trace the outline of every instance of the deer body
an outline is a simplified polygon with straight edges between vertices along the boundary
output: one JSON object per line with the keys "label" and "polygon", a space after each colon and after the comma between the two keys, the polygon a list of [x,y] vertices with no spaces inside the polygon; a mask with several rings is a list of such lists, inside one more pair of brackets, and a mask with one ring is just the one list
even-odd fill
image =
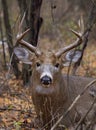
{"label": "deer body", "polygon": [[[43,120],[43,125],[41,126],[44,126],[51,121],[52,121],[54,125],[54,123],[57,119],[58,120],[61,115],[64,115],[68,108],[71,104],[75,97],[82,92],[85,86],[93,80],[95,79],[86,77],[73,76],[69,76],[69,81],[67,84],[67,76],[65,75],[60,74],[59,77],[60,78],[55,81],[58,81],[54,83],[57,83],[50,87],[54,88],[50,90],[50,88],[44,88],[38,84],[37,84],[38,82],[37,81],[35,82],[36,77],[35,79],[34,74],[32,77],[31,81],[32,81],[31,85],[32,95],[32,99],[35,106],[35,109],[38,117]],[[74,107],[68,115],[68,116],[64,118],[64,120],[60,123],[67,127],[71,125],[73,124],[71,123],[76,123],[75,120],[79,121],[80,117],[81,115],[81,117],[87,112],[91,105],[93,101],[93,97],[90,94],[90,90],[88,90],[84,96],[83,95],[79,101],[78,100],[77,106]],[[92,118],[92,117],[96,111],[96,106],[94,109],[88,117],[88,118]],[[76,113],[75,108],[76,107],[79,114],[79,115]],[[51,122],[51,126],[48,127],[48,130],[51,128],[52,124]],[[75,119],[75,115],[77,114],[77,119]],[[95,88],[96,87],[96,83],[93,87]],[[68,117],[70,114],[70,118]],[[69,88],[67,87],[69,86]],[[56,116],[56,120],[55,118]],[[69,85],[68,84],[69,82]]]}
{"label": "deer body", "polygon": [[[26,34],[26,30],[23,34],[18,37],[17,36],[17,41],[22,45],[28,49],[35,54],[30,60],[29,54],[24,48],[20,47],[15,48],[14,51],[15,55],[24,63],[31,64],[32,68],[32,75],[30,81],[31,82],[30,89],[32,95],[32,99],[34,104],[37,115],[39,119],[42,123],[41,128],[45,126],[47,123],[47,127],[45,127],[46,130],[50,130],[50,129],[54,123],[58,120],[61,115],[64,114],[74,99],[84,88],[89,82],[93,80],[92,78],[89,78],[69,76],[69,82],[67,82],[67,76],[62,75],[62,69],[64,66],[62,58],[62,54],[63,54],[72,49],[76,47],[82,43],[82,38],[79,34],[74,31],[73,31],[78,37],[77,41],[70,45],[66,47],[62,48],[55,52],[56,51],[51,50],[51,52],[47,47],[46,50],[34,47],[25,41],[21,38]],[[77,104],[64,119],[63,121],[62,119],[62,124],[68,127],[75,123],[75,121],[80,119],[79,114],[78,115],[79,111],[83,116],[85,114],[93,100],[93,99],[90,95],[88,90],[86,93]],[[96,108],[94,108],[93,114],[95,110],[95,114],[96,112]],[[77,119],[76,117],[77,114]]]}

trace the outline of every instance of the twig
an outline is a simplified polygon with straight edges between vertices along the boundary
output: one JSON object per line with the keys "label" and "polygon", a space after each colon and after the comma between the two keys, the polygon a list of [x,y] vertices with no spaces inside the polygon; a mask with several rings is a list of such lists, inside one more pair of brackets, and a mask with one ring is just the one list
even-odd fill
{"label": "twig", "polygon": [[83,91],[75,98],[73,102],[69,107],[65,113],[65,114],[61,116],[57,122],[55,123],[51,129],[52,130],[54,130],[61,121],[62,119],[66,117],[71,110],[75,105],[80,98],[86,91],[88,88],[93,87],[90,85],[93,85],[96,81],[96,79],[90,82],[90,83],[86,85]]}
{"label": "twig", "polygon": [[81,118],[75,129],[76,130],[77,130],[80,125],[84,120],[89,113],[92,109],[96,101],[96,97],[95,97],[93,102],[86,114]]}

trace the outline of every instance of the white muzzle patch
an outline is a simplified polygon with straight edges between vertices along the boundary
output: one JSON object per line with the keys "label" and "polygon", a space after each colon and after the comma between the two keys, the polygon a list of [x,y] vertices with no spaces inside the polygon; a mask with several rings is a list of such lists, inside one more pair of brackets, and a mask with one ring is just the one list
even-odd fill
{"label": "white muzzle patch", "polygon": [[43,72],[40,77],[41,80],[44,76],[48,76],[49,77],[53,80],[53,78],[51,73],[46,71],[47,72]]}

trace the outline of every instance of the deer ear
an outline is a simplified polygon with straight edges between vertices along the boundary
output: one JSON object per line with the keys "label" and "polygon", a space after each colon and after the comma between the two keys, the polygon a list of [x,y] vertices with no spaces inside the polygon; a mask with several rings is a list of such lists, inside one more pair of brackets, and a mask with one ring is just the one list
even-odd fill
{"label": "deer ear", "polygon": [[66,60],[70,62],[71,61],[75,63],[78,61],[81,56],[82,53],[81,50],[72,50],[68,52],[65,57],[66,59]]}
{"label": "deer ear", "polygon": [[14,49],[14,53],[19,60],[23,63],[28,64],[32,64],[32,63],[29,59],[29,53],[25,48],[21,47],[15,47]]}
{"label": "deer ear", "polygon": [[69,66],[70,62],[75,63],[78,61],[82,54],[82,51],[80,50],[73,50],[69,51],[67,54],[66,52],[65,58],[66,62],[62,65],[65,66]]}

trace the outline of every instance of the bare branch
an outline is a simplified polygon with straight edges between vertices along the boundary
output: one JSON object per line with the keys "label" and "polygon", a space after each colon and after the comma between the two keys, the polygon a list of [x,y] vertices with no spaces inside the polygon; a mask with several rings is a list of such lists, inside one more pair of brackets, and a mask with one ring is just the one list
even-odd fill
{"label": "bare branch", "polygon": [[84,120],[87,116],[88,114],[92,109],[96,101],[96,97],[95,97],[93,102],[86,114],[81,118],[75,129],[76,130],[77,130],[80,125]]}

